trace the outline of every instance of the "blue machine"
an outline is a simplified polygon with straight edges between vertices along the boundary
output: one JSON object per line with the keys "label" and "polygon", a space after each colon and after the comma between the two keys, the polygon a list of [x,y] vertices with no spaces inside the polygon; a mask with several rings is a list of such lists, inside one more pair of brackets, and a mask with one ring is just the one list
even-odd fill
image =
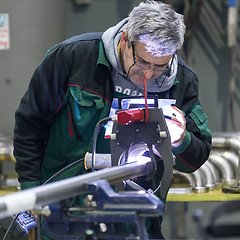
{"label": "blue machine", "polygon": [[[134,170],[129,164],[127,160],[135,146],[144,145],[149,153],[149,161],[145,163],[144,172],[138,176],[145,176],[147,180],[151,179],[154,175],[157,167],[153,149],[157,150],[161,154],[161,158],[164,165],[164,172],[161,182],[159,183],[161,196],[165,197],[169,188],[172,179],[173,157],[171,151],[171,146],[170,137],[162,111],[158,107],[149,109],[149,120],[147,121],[133,123],[124,125],[116,123],[114,124],[112,133],[115,137],[111,141],[111,150],[112,168],[105,169],[113,181],[110,181],[106,175],[97,180],[85,182],[86,196],[91,197],[90,204],[85,204],[84,207],[69,207],[66,200],[49,205],[51,213],[49,217],[44,217],[44,227],[48,235],[56,239],[109,239],[113,240],[118,239],[127,239],[131,240],[144,239],[148,239],[148,236],[145,225],[145,221],[147,217],[157,217],[162,215],[164,206],[161,200],[156,196],[146,191],[124,191],[124,187],[118,185],[123,185],[119,178],[118,174],[111,174],[111,169],[125,166],[125,170],[119,170],[119,176],[131,169],[133,174]],[[121,166],[117,166],[120,158],[124,158],[121,162]],[[91,173],[92,175],[97,174],[103,170]],[[109,184],[114,184],[114,190]],[[132,177],[124,179],[127,180]]]}
{"label": "blue machine", "polygon": [[108,183],[106,180],[99,180],[88,184],[88,193],[92,198],[91,203],[92,205],[83,209],[77,207],[75,208],[66,208],[64,201],[49,205],[52,214],[48,217],[45,217],[45,228],[49,236],[58,239],[112,239],[110,240],[119,239],[148,239],[147,233],[145,229],[145,217],[156,217],[162,214],[164,205],[159,198],[154,195],[144,192],[122,192],[116,193]]}

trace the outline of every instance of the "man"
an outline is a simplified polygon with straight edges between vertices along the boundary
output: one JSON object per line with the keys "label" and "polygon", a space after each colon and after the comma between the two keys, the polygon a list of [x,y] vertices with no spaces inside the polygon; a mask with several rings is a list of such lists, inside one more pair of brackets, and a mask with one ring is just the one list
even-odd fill
{"label": "man", "polygon": [[[16,158],[16,169],[22,189],[27,189],[42,184],[64,167],[83,157],[87,151],[91,153],[94,128],[98,121],[108,116],[113,99],[121,95],[140,96],[144,94],[143,78],[146,77],[148,94],[157,94],[160,99],[176,99],[175,110],[179,112],[184,120],[178,128],[182,130],[177,138],[172,139],[173,152],[176,157],[175,168],[185,172],[192,172],[199,168],[208,158],[211,145],[211,133],[207,127],[207,118],[200,105],[198,98],[198,80],[196,74],[178,57],[176,52],[181,48],[184,40],[185,26],[183,20],[183,16],[174,11],[169,5],[156,1],[147,1],[134,8],[128,18],[124,19],[115,26],[106,30],[103,34],[97,33],[85,34],[71,38],[55,46],[47,52],[45,58],[34,73],[27,91],[22,99],[16,114],[14,134],[14,154]],[[87,172],[81,162],[66,172],[58,178],[64,178]],[[109,146],[103,139],[98,141],[97,152],[105,152],[109,150]],[[148,228],[157,239],[156,227],[150,224]]]}

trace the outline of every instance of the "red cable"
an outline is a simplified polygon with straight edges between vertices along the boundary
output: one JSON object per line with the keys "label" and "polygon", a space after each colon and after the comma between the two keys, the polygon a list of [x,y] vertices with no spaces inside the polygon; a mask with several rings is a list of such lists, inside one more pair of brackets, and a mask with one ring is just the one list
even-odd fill
{"label": "red cable", "polygon": [[144,74],[143,85],[144,83],[144,92],[145,106],[145,121],[146,123],[149,119],[148,105],[147,100],[147,96],[146,81],[146,77],[147,71],[145,71]]}

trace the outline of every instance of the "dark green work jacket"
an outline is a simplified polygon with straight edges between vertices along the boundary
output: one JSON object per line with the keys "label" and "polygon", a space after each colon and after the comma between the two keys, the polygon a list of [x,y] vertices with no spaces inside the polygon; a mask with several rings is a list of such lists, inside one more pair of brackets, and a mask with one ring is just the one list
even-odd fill
{"label": "dark green work jacket", "polygon": [[[114,94],[113,83],[111,77],[111,66],[106,58],[100,33],[79,35],[55,46],[47,52],[46,57],[36,70],[31,80],[29,88],[24,96],[16,113],[16,117],[14,133],[14,154],[16,158],[16,169],[22,189],[40,185],[60,169],[78,159],[82,158],[87,151],[91,153],[94,127],[99,120],[108,116]],[[186,137],[180,147],[172,149],[177,158],[175,168],[185,172],[192,172],[199,168],[207,159],[210,151],[211,143],[211,134],[207,126],[207,118],[202,109],[198,100],[198,81],[194,72],[179,58],[177,78],[173,87],[168,91],[159,93],[159,97],[176,99],[176,106],[185,113],[187,122],[186,129]]]}
{"label": "dark green work jacket", "polygon": [[[71,163],[84,157],[85,153],[92,151],[94,129],[98,121],[108,116],[114,94],[114,90],[111,72],[111,67],[105,55],[100,33],[92,33],[74,37],[58,44],[48,51],[44,59],[33,75],[27,91],[23,97],[19,107],[16,112],[14,135],[14,155],[16,159],[16,169],[22,189],[30,188],[42,184],[54,174]],[[192,172],[199,168],[208,158],[211,146],[211,133],[207,126],[207,117],[202,110],[198,98],[198,79],[194,72],[179,58],[178,63],[178,73],[174,84],[170,90],[158,94],[160,98],[167,98],[176,99],[176,106],[184,112],[186,117],[186,136],[183,143],[177,148],[172,148],[176,158],[175,168],[184,172]],[[79,164],[59,176],[61,179],[85,172],[83,164]],[[108,144],[99,141],[98,147],[99,151],[105,151]]]}

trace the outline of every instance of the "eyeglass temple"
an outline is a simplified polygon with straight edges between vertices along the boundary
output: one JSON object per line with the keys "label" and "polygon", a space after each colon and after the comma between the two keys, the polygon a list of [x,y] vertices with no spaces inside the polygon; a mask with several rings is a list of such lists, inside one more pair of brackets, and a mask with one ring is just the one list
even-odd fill
{"label": "eyeglass temple", "polygon": [[131,43],[132,48],[133,60],[134,60],[134,64],[136,64],[136,58],[135,54],[134,45],[132,41]]}
{"label": "eyeglass temple", "polygon": [[173,61],[175,57],[175,53],[174,53],[171,60],[170,67],[170,69],[173,63]]}

